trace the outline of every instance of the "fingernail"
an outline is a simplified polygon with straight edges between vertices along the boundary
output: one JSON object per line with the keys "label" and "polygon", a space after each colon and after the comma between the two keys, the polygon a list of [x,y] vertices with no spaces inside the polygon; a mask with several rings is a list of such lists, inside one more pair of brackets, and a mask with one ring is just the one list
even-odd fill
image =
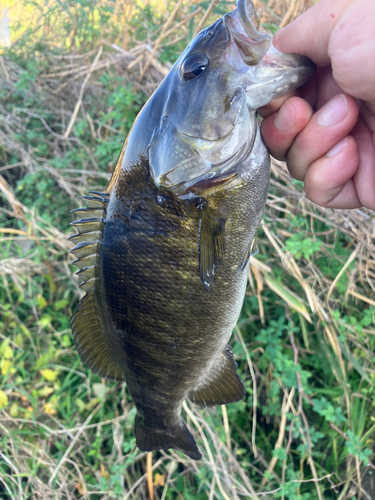
{"label": "fingernail", "polygon": [[295,123],[295,116],[294,107],[288,103],[285,103],[276,114],[274,119],[274,123],[276,127],[282,132],[286,132],[294,127]]}
{"label": "fingernail", "polygon": [[346,117],[347,113],[347,101],[345,95],[339,94],[332,99],[328,104],[324,106],[318,116],[318,120],[319,124],[326,127],[336,125]]}
{"label": "fingernail", "polygon": [[345,149],[347,144],[347,138],[344,139],[337,144],[331,149],[326,153],[326,156],[331,157],[338,154],[339,153]]}

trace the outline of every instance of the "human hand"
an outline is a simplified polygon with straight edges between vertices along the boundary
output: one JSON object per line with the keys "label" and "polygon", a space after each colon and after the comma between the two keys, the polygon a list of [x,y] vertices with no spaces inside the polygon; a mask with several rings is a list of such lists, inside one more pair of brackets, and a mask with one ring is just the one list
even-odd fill
{"label": "human hand", "polygon": [[310,81],[296,91],[274,101],[257,111],[264,117],[261,129],[263,138],[271,153],[275,158],[287,161],[288,168],[293,177],[304,182],[307,197],[318,205],[334,208],[357,208],[362,206],[375,210],[375,0],[323,0],[274,36],[274,46],[282,52],[294,52],[310,57],[319,67]]}

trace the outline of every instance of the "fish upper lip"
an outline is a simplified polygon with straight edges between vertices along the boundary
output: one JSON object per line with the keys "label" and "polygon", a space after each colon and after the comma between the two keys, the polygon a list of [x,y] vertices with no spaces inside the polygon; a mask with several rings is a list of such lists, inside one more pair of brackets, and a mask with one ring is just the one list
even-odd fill
{"label": "fish upper lip", "polygon": [[234,43],[238,50],[244,63],[249,66],[256,66],[262,61],[272,42],[272,36],[265,32],[260,32],[253,24],[252,20],[246,15],[248,23],[252,25],[257,35],[257,39],[252,38],[237,7],[237,9],[231,13],[224,16],[224,23],[232,41]]}
{"label": "fish upper lip", "polygon": [[[234,40],[238,40],[240,37],[242,42],[251,45],[252,41],[246,33],[245,30],[241,31],[237,31],[233,25],[232,13],[229,14],[229,13],[224,16],[224,22],[226,27],[229,32],[231,37],[233,37]],[[242,25],[239,19],[237,22],[242,26]]]}

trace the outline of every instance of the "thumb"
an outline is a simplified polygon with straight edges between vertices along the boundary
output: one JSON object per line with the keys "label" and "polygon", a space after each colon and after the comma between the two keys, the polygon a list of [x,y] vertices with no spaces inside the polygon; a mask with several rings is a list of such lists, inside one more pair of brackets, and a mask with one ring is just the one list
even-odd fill
{"label": "thumb", "polygon": [[282,52],[294,52],[308,57],[321,67],[330,64],[330,59],[328,53],[328,48],[330,36],[333,30],[341,18],[343,13],[354,0],[324,0],[307,11],[290,24],[276,33],[273,43],[276,48]]}

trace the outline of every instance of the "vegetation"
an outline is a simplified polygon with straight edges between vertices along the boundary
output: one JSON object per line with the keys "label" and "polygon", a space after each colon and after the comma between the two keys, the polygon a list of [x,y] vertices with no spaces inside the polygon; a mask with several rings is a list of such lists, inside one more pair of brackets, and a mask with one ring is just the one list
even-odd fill
{"label": "vegetation", "polygon": [[[114,499],[147,498],[146,455],[136,448],[133,429],[135,411],[125,384],[100,380],[83,365],[72,342],[69,319],[81,296],[66,238],[73,233],[69,211],[78,206],[77,195],[105,188],[125,137],[137,113],[202,22],[207,23],[233,7],[233,3],[180,0],[175,10],[175,3],[98,0],[23,0],[22,23],[12,23],[12,45],[0,57],[0,499]],[[187,402],[184,406],[185,415],[204,455],[199,464],[174,451],[154,453],[153,484],[156,499],[276,499],[297,500],[373,498],[369,485],[375,472],[375,240],[374,214],[367,210],[337,211],[316,207],[304,197],[301,183],[291,180],[283,164],[273,161],[271,185],[266,214],[257,241],[259,252],[252,260],[245,303],[231,342],[248,395],[244,401],[224,407],[202,410]],[[256,4],[270,30],[291,20],[307,2],[265,0]]]}

